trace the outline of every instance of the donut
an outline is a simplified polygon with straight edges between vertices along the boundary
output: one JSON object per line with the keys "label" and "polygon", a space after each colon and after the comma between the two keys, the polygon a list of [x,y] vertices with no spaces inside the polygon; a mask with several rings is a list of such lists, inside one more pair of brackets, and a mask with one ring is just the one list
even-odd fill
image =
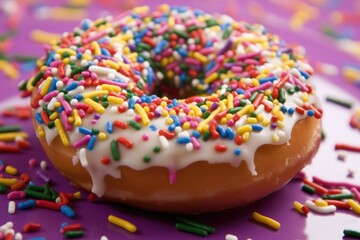
{"label": "donut", "polygon": [[322,111],[312,83],[313,70],[304,56],[304,49],[296,45],[290,45],[276,35],[270,33],[261,25],[237,21],[226,15],[210,14],[198,9],[160,5],[157,9],[151,10],[145,6],[135,8],[116,17],[105,17],[92,21],[86,18],[71,32],[64,33],[59,40],[45,46],[45,54],[37,63],[37,69],[31,78],[19,84],[24,96],[30,96],[35,131],[46,154],[55,167],[72,182],[98,197],[152,211],[179,213],[199,213],[219,211],[244,205],[262,198],[279,189],[292,179],[305,166],[310,163],[321,142],[321,121]]}

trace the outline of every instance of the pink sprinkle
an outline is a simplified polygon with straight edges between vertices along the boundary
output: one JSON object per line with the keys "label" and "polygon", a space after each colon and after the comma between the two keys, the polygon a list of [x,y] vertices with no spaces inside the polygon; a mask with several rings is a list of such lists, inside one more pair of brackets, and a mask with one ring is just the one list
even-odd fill
{"label": "pink sprinkle", "polygon": [[336,182],[320,179],[319,177],[313,176],[313,182],[314,182],[321,185],[325,187],[339,187],[339,188],[343,187],[350,188],[348,189],[354,188],[358,190],[360,190],[360,186],[358,185],[353,184],[346,182]]}
{"label": "pink sprinkle", "polygon": [[55,91],[52,91],[46,94],[43,98],[43,100],[49,102],[50,100],[58,95],[58,91],[57,90],[53,90]]}
{"label": "pink sprinkle", "polygon": [[63,107],[66,114],[66,115],[70,116],[72,113],[72,109],[70,105],[63,97],[59,97],[58,99],[61,104]]}
{"label": "pink sprinkle", "polygon": [[193,145],[194,149],[198,150],[199,148],[200,150],[201,146],[197,139],[196,138],[192,136],[190,139],[190,140]]}
{"label": "pink sprinkle", "polygon": [[149,139],[148,135],[144,134],[142,136],[142,140],[145,141],[147,141]]}
{"label": "pink sprinkle", "polygon": [[246,59],[253,58],[260,54],[260,52],[251,52],[251,53],[239,55],[237,58],[238,61],[241,61]]}
{"label": "pink sprinkle", "polygon": [[23,191],[14,191],[10,192],[8,195],[7,193],[7,197],[9,200],[22,199],[26,197],[26,193]]}
{"label": "pink sprinkle", "polygon": [[227,125],[230,127],[234,126],[234,121],[235,120],[231,119],[229,121],[228,119]]}
{"label": "pink sprinkle", "polygon": [[68,120],[67,113],[66,115],[65,111],[62,111],[61,114],[61,118],[64,125],[64,127],[66,131],[70,131],[71,130],[71,126]]}
{"label": "pink sprinkle", "polygon": [[58,60],[54,61],[50,63],[50,67],[53,67],[57,68],[58,67],[61,62],[62,64],[62,60]]}
{"label": "pink sprinkle", "polygon": [[139,115],[135,115],[134,119],[135,119],[136,122],[141,122],[141,116]]}
{"label": "pink sprinkle", "polygon": [[91,138],[91,135],[85,135],[85,136],[73,144],[73,147],[76,148],[80,148],[82,146],[87,144]]}
{"label": "pink sprinkle", "polygon": [[266,82],[256,87],[251,88],[247,90],[246,89],[245,95],[244,93],[245,98],[249,98],[253,92],[261,90],[265,90],[269,88],[273,85],[272,82]]}
{"label": "pink sprinkle", "polygon": [[202,55],[208,55],[213,53],[214,52],[214,48],[212,47],[207,47],[209,48],[204,48],[199,51]]}
{"label": "pink sprinkle", "polygon": [[126,88],[127,86],[127,84],[125,83],[117,82],[105,79],[100,79],[99,82],[101,84],[106,84],[118,86],[122,88]]}
{"label": "pink sprinkle", "polygon": [[36,159],[35,158],[31,158],[28,162],[28,165],[31,167],[35,167],[37,163]]}
{"label": "pink sprinkle", "polygon": [[360,193],[358,189],[354,187],[349,190],[354,194],[355,199],[359,202],[360,202]]}
{"label": "pink sprinkle", "polygon": [[86,115],[84,110],[83,109],[79,109],[78,112],[79,116],[82,118],[86,117],[84,116]]}

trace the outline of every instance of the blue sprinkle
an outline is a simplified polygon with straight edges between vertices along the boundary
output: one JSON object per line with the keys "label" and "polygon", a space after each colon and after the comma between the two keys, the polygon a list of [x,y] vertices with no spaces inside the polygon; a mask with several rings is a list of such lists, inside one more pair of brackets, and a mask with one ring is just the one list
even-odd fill
{"label": "blue sprinkle", "polygon": [[93,132],[91,130],[84,127],[79,127],[78,129],[80,133],[82,133],[88,135],[93,135]]}
{"label": "blue sprinkle", "polygon": [[73,98],[79,100],[77,101],[81,101],[83,98],[84,97],[80,94],[78,94],[73,97]]}
{"label": "blue sprinkle", "polygon": [[188,54],[187,50],[183,49],[184,48],[180,48],[177,50],[180,56],[184,58],[188,56]]}
{"label": "blue sprinkle", "polygon": [[128,109],[134,109],[135,103],[135,99],[134,98],[130,98],[128,101]]}
{"label": "blue sprinkle", "polygon": [[79,85],[78,82],[74,81],[70,83],[65,87],[65,90],[70,91],[76,89],[78,86]]}
{"label": "blue sprinkle", "polygon": [[84,19],[81,24],[81,28],[84,30],[87,30],[90,26],[92,22],[92,21],[88,19]]}
{"label": "blue sprinkle", "polygon": [[112,132],[113,134],[113,125],[111,121],[107,121],[106,124],[106,131],[111,134]]}
{"label": "blue sprinkle", "polygon": [[35,114],[35,117],[36,121],[40,123],[41,124],[43,124],[44,123],[41,117],[40,112],[39,112]]}
{"label": "blue sprinkle", "polygon": [[138,56],[137,59],[138,62],[143,63],[144,62],[144,58],[142,56]]}
{"label": "blue sprinkle", "polygon": [[58,113],[60,113],[64,110],[63,106],[60,106],[57,110]]}
{"label": "blue sprinkle", "polygon": [[46,65],[49,66],[50,66],[50,63],[54,61],[54,56],[55,54],[53,50],[52,52],[50,52],[46,61]]}
{"label": "blue sprinkle", "polygon": [[252,130],[252,131],[256,131],[256,132],[264,130],[262,129],[264,128],[260,125],[255,124],[251,124]]}
{"label": "blue sprinkle", "polygon": [[154,125],[152,124],[149,126],[150,130],[155,131],[157,131],[157,127]]}
{"label": "blue sprinkle", "polygon": [[198,139],[199,138],[201,137],[200,131],[199,133],[197,130],[195,130],[192,132],[192,136]]}
{"label": "blue sprinkle", "polygon": [[67,222],[63,222],[60,227],[60,229],[62,229],[66,226],[70,224]]}
{"label": "blue sprinkle", "polygon": [[311,117],[312,115],[313,117],[315,113],[314,110],[308,110],[307,113],[307,115]]}
{"label": "blue sprinkle", "polygon": [[107,56],[111,56],[110,52],[106,49],[105,48],[101,48],[101,54]]}
{"label": "blue sprinkle", "polygon": [[229,127],[227,127],[226,130],[225,129],[227,135],[230,140],[233,140],[235,137],[235,132]]}
{"label": "blue sprinkle", "polygon": [[176,106],[178,105],[178,103],[177,99],[173,99],[172,102],[173,105]]}
{"label": "blue sprinkle", "polygon": [[51,92],[57,89],[56,85],[57,81],[57,78],[54,77],[52,80],[49,88],[49,92]]}
{"label": "blue sprinkle", "polygon": [[240,149],[236,148],[235,150],[234,148],[234,155],[236,155],[237,156],[241,154],[241,153]]}
{"label": "blue sprinkle", "polygon": [[190,143],[191,139],[190,141],[190,137],[180,137],[178,138],[177,139],[177,143],[181,144],[185,144]]}
{"label": "blue sprinkle", "polygon": [[92,135],[87,145],[87,149],[91,151],[91,149],[92,151],[95,145],[96,139],[96,135]]}
{"label": "blue sprinkle", "polygon": [[272,77],[263,78],[259,80],[259,83],[262,84],[270,81],[271,82],[275,81],[276,79],[277,81],[277,77],[276,76],[272,76]]}
{"label": "blue sprinkle", "polygon": [[292,107],[291,106],[288,110],[288,113],[292,115],[295,111],[296,110]]}
{"label": "blue sprinkle", "polygon": [[82,54],[81,53],[77,53],[76,56],[77,59],[82,59]]}
{"label": "blue sprinkle", "polygon": [[222,138],[226,138],[227,136],[226,130],[220,126],[218,125],[216,129]]}
{"label": "blue sprinkle", "polygon": [[206,73],[210,71],[215,65],[216,62],[214,60],[212,61],[206,66],[205,71]]}
{"label": "blue sprinkle", "polygon": [[235,91],[239,94],[244,94],[245,92],[243,89],[239,88],[238,87]]}
{"label": "blue sprinkle", "polygon": [[172,132],[175,130],[176,126],[177,125],[172,124],[168,126],[168,130]]}
{"label": "blue sprinkle", "polygon": [[67,205],[63,205],[62,207],[61,205],[60,211],[66,216],[70,218],[74,218],[75,217],[75,213],[74,210]]}
{"label": "blue sprinkle", "polygon": [[281,111],[284,113],[288,112],[287,111],[287,107],[284,106],[284,104],[281,108]]}
{"label": "blue sprinkle", "polygon": [[23,202],[18,203],[17,206],[18,209],[24,210],[28,209],[33,208],[36,206],[36,201],[33,199],[28,200]]}
{"label": "blue sprinkle", "polygon": [[153,79],[154,81],[154,75],[153,71],[151,67],[147,68],[148,73],[147,78],[148,88],[152,89],[151,88],[154,82]]}
{"label": "blue sprinkle", "polygon": [[307,79],[311,76],[309,74],[304,71],[300,69],[298,69],[301,75],[306,79]]}

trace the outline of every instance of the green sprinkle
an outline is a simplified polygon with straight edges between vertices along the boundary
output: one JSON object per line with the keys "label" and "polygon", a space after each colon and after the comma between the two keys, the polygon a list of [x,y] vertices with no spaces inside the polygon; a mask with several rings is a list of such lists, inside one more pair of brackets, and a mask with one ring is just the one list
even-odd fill
{"label": "green sprinkle", "polygon": [[143,158],[143,161],[147,163],[151,161],[151,157],[149,155],[145,155]]}
{"label": "green sprinkle", "polygon": [[48,128],[52,129],[53,127],[54,129],[55,125],[54,121],[50,121],[47,126],[48,126]]}
{"label": "green sprinkle", "polygon": [[65,51],[62,55],[63,58],[68,58],[70,55],[68,51]]}
{"label": "green sprinkle", "polygon": [[211,113],[209,111],[205,111],[202,115],[203,120],[204,119],[208,118]]}
{"label": "green sprinkle", "polygon": [[136,121],[133,120],[129,122],[129,125],[133,127],[134,129],[139,130],[141,129],[140,123],[139,125]]}
{"label": "green sprinkle", "polygon": [[208,225],[207,225],[190,220],[178,216],[177,218],[176,216],[176,220],[181,223],[198,228],[205,230],[206,232],[211,234],[215,232],[215,228]]}
{"label": "green sprinkle", "polygon": [[29,190],[33,191],[42,192],[44,191],[44,187],[43,186],[39,186],[31,184],[29,184],[26,189]]}
{"label": "green sprinkle", "polygon": [[285,103],[286,99],[286,94],[285,96],[286,92],[284,88],[281,88],[279,92],[278,99],[280,103]]}
{"label": "green sprinkle", "polygon": [[178,30],[177,31],[175,28],[174,33],[183,38],[188,39],[190,37],[188,33]]}
{"label": "green sprinkle", "polygon": [[51,201],[51,199],[52,199],[50,194],[46,194],[42,192],[35,191],[28,189],[26,189],[25,192],[27,197],[30,197],[36,199],[46,200]]}
{"label": "green sprinkle", "polygon": [[302,188],[302,191],[312,194],[314,194],[316,192],[315,188],[312,187],[306,184],[303,184],[301,190]]}
{"label": "green sprinkle", "polygon": [[321,139],[324,140],[325,140],[326,136],[323,128],[321,131]]}
{"label": "green sprinkle", "polygon": [[360,232],[355,230],[348,229],[344,229],[343,232],[343,234],[347,237],[351,237],[360,238]]}
{"label": "green sprinkle", "polygon": [[153,152],[155,153],[159,153],[161,150],[162,149],[158,146],[157,146],[153,148]]}
{"label": "green sprinkle", "polygon": [[50,189],[51,199],[53,201],[55,201],[57,199],[58,195],[58,194],[55,190],[54,188],[50,188],[49,191]]}
{"label": "green sprinkle", "polygon": [[92,134],[97,135],[98,135],[100,131],[98,130],[100,129],[94,128],[91,129]]}
{"label": "green sprinkle", "polygon": [[32,86],[36,86],[36,84],[40,81],[44,74],[44,72],[40,71],[34,78],[32,82],[31,83]]}
{"label": "green sprinkle", "polygon": [[250,96],[249,101],[252,102],[253,102],[259,93],[259,92],[256,91]]}
{"label": "green sprinkle", "polygon": [[326,96],[326,101],[333,103],[334,103],[341,106],[349,109],[352,108],[352,103],[347,101],[346,101],[336,98],[328,96],[327,98]]}
{"label": "green sprinkle", "polygon": [[151,46],[145,43],[139,42],[138,45],[139,48],[140,46],[143,50],[150,51],[151,51]]}
{"label": "green sprinkle", "polygon": [[0,185],[0,194],[4,194],[6,190],[7,187],[5,186],[7,185],[1,184]]}
{"label": "green sprinkle", "polygon": [[182,231],[198,235],[203,236],[208,236],[208,235],[207,231],[204,230],[200,228],[195,227],[180,223],[177,223],[176,225],[176,229]]}
{"label": "green sprinkle", "polygon": [[80,73],[86,69],[83,67],[77,67],[79,68],[76,67],[72,69],[71,73],[71,77],[72,77],[77,74]]}
{"label": "green sprinkle", "polygon": [[202,138],[204,142],[205,141],[206,141],[210,139],[211,135],[212,134],[208,131],[207,131],[205,132],[204,133]]}
{"label": "green sprinkle", "polygon": [[295,93],[295,89],[293,88],[289,89],[286,91],[291,95]]}
{"label": "green sprinkle", "polygon": [[21,126],[17,125],[14,125],[10,126],[6,126],[0,127],[0,133],[4,133],[15,132],[19,132],[21,130]]}
{"label": "green sprinkle", "polygon": [[28,83],[28,80],[22,80],[18,85],[18,90],[20,91],[22,91],[26,90],[26,87]]}
{"label": "green sprinkle", "polygon": [[111,143],[111,149],[112,155],[115,161],[119,161],[120,159],[120,155],[118,147],[118,142],[116,140],[112,140]]}
{"label": "green sprinkle", "polygon": [[337,200],[350,199],[354,199],[354,195],[352,194],[325,194],[321,197],[324,199]]}
{"label": "green sprinkle", "polygon": [[103,101],[101,105],[105,108],[107,108],[109,106],[109,102],[108,101],[104,101],[104,103]]}
{"label": "green sprinkle", "polygon": [[230,109],[229,108],[228,113],[233,114],[234,114],[242,109],[244,107],[235,107]]}
{"label": "green sprinkle", "polygon": [[82,230],[79,230],[75,231],[68,231],[65,233],[65,237],[68,238],[78,238],[83,237],[84,233],[84,231]]}

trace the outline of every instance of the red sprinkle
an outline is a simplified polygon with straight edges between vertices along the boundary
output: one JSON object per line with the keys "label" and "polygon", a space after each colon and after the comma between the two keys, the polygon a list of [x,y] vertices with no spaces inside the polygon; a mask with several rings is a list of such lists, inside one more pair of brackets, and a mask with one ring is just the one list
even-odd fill
{"label": "red sprinkle", "polygon": [[108,165],[110,162],[110,158],[106,156],[101,158],[101,162],[106,165]]}
{"label": "red sprinkle", "polygon": [[329,190],[321,186],[314,182],[312,182],[305,178],[304,180],[303,178],[303,182],[308,185],[314,188],[317,193],[323,195],[323,194],[327,194],[328,191]]}
{"label": "red sprinkle", "polygon": [[124,129],[128,128],[128,124],[126,122],[118,121],[120,120],[116,120],[113,122],[113,126],[123,129]]}
{"label": "red sprinkle", "polygon": [[222,144],[219,144],[215,145],[215,150],[218,152],[225,152],[227,150],[227,146]]}
{"label": "red sprinkle", "polygon": [[28,223],[24,225],[22,229],[25,232],[34,232],[39,230],[41,226],[40,224],[36,223]]}
{"label": "red sprinkle", "polygon": [[339,144],[341,143],[335,145],[335,150],[342,150],[354,152],[359,152],[360,154],[360,146],[356,146],[345,144]]}
{"label": "red sprinkle", "polygon": [[337,207],[338,208],[349,209],[350,207],[350,206],[347,202],[343,201],[337,200],[326,199],[325,201],[329,204],[327,205],[333,205]]}
{"label": "red sprinkle", "polygon": [[165,137],[165,138],[169,140],[170,139],[174,138],[175,137],[175,133],[174,132],[170,132],[162,129],[160,130],[159,131],[159,135],[161,135]]}
{"label": "red sprinkle", "polygon": [[117,141],[125,146],[126,148],[130,149],[134,146],[133,145],[132,141],[131,141],[128,139],[124,137],[121,137],[117,138]]}
{"label": "red sprinkle", "polygon": [[39,207],[53,210],[58,211],[59,211],[61,207],[64,204],[61,204],[54,202],[46,200],[36,200],[36,207]]}
{"label": "red sprinkle", "polygon": [[64,226],[61,230],[62,233],[65,233],[69,231],[74,231],[81,230],[82,228],[81,224],[79,223],[75,224],[72,224]]}

